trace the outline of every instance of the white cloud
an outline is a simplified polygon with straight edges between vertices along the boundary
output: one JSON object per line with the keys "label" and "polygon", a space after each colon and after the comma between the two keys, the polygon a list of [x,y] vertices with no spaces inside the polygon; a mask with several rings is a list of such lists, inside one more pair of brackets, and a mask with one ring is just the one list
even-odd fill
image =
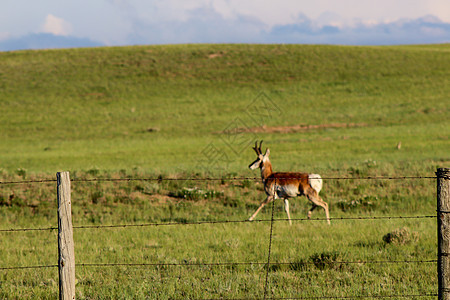
{"label": "white cloud", "polygon": [[417,44],[424,43],[445,43],[450,41],[450,23],[443,22],[438,18],[434,16],[427,16],[415,19],[402,19],[394,21],[384,21],[378,22],[366,20],[356,21],[354,23],[343,26],[323,25],[318,25],[317,21],[303,16],[294,23],[274,26],[272,29],[264,38],[266,42],[287,43],[300,43],[315,44],[319,43],[334,44],[369,45]]}
{"label": "white cloud", "polygon": [[[449,0],[381,0],[377,1],[363,0],[317,0],[313,1],[299,0],[245,0],[169,0],[159,1],[137,0],[66,0],[63,4],[56,0],[44,0],[36,2],[25,0],[15,0],[14,2],[0,1],[0,42],[16,38],[25,37],[32,33],[49,33],[61,38],[82,37],[108,45],[154,44],[169,43],[307,43],[344,44],[383,44],[448,42],[450,38],[450,8]],[[19,9],[21,2],[27,10]]]}
{"label": "white cloud", "polygon": [[426,14],[434,15],[438,17],[440,19],[445,22],[450,23],[450,4],[448,0],[429,0],[425,2],[426,8]]}
{"label": "white cloud", "polygon": [[10,34],[7,32],[0,32],[0,42],[1,40],[5,40],[9,38],[10,38]]}
{"label": "white cloud", "polygon": [[[314,43],[337,44],[357,44],[366,45],[387,44],[436,43],[448,41],[450,32],[450,24],[444,23],[437,18],[432,16],[417,18],[385,18],[381,19],[347,18],[337,13],[330,11],[324,12],[316,18],[312,18],[301,12],[296,14],[291,21],[284,20],[271,26],[265,19],[259,18],[253,14],[244,14],[234,10],[229,10],[224,14],[222,8],[234,0],[225,0],[220,7],[209,3],[197,9],[185,10],[182,18],[167,17],[164,9],[160,7],[154,10],[160,11],[159,19],[150,18],[147,14],[140,14],[138,9],[134,10],[128,7],[130,13],[126,13],[132,29],[121,44],[155,44],[188,43]],[[180,7],[180,11],[184,10]]]}
{"label": "white cloud", "polygon": [[145,18],[137,18],[130,21],[133,22],[133,32],[129,34],[127,40],[124,44],[160,44],[183,43],[227,43],[264,42],[261,39],[261,32],[267,27],[264,23],[254,18],[242,15],[235,15],[231,18],[227,18],[223,16],[210,4],[200,8],[187,11],[185,17],[181,20],[167,20],[157,21]]}
{"label": "white cloud", "polygon": [[42,32],[54,34],[54,35],[65,36],[69,35],[72,31],[72,25],[68,22],[61,18],[59,18],[51,14],[48,14],[42,27]]}

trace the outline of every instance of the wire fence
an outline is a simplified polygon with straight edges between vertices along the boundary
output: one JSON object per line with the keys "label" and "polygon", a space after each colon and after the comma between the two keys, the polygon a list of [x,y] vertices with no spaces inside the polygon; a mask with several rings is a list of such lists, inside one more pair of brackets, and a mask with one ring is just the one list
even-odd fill
{"label": "wire fence", "polygon": [[[140,227],[179,226],[207,225],[216,224],[261,223],[270,223],[270,232],[267,245],[268,253],[266,262],[226,262],[192,263],[185,262],[179,263],[76,263],[76,267],[92,268],[139,267],[143,268],[156,267],[225,267],[248,266],[261,266],[266,268],[263,299],[354,299],[375,298],[379,299],[388,298],[424,298],[435,297],[439,294],[428,293],[420,294],[370,295],[340,296],[300,297],[276,298],[268,296],[269,276],[270,271],[269,266],[291,266],[297,262],[280,262],[272,261],[271,253],[273,233],[273,223],[280,221],[287,221],[287,218],[274,218],[274,201],[272,201],[271,218],[251,221],[247,220],[212,220],[185,222],[159,222],[135,224],[83,225],[73,226],[73,229],[82,230],[111,229],[117,228]],[[238,181],[248,180],[257,181],[262,179],[257,177],[239,177],[217,178],[212,177],[200,178],[164,178],[160,177],[136,178],[73,178],[70,182],[111,182],[144,181]],[[334,261],[330,263],[336,265],[353,264],[363,265],[374,264],[436,264],[439,259],[424,259],[422,260],[385,260],[363,261]],[[337,177],[329,176],[321,179],[334,180],[394,180],[437,179],[437,176],[393,176]],[[425,219],[436,219],[437,215],[422,215],[418,216],[358,216],[329,218],[333,221],[366,220]],[[0,266],[0,271],[41,269],[58,268],[57,263],[47,265],[23,266]],[[47,183],[56,183],[55,179],[40,179],[38,180],[0,181],[0,185],[42,184]],[[51,226],[39,228],[20,228],[0,229],[0,233],[9,233],[35,231],[52,231],[59,228]],[[292,218],[291,221],[304,221],[311,222],[328,220],[324,218]],[[315,264],[305,260],[304,264]],[[237,300],[241,298],[226,298],[230,300]]]}

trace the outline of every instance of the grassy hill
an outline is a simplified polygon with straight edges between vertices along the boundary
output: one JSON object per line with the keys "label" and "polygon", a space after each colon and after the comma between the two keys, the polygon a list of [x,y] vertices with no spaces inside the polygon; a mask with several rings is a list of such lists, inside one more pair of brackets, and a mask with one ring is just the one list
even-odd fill
{"label": "grassy hill", "polygon": [[[370,297],[406,298],[410,295],[434,295],[437,289],[436,266],[436,211],[435,182],[431,179],[386,180],[325,180],[321,195],[330,205],[331,227],[322,220],[304,221],[310,205],[304,198],[291,200],[292,227],[287,224],[281,200],[275,203],[270,272],[266,268],[270,222],[226,222],[247,220],[265,197],[261,183],[250,180],[226,180],[230,176],[259,176],[246,168],[256,157],[251,147],[258,139],[271,149],[271,159],[275,170],[315,171],[325,176],[433,176],[437,166],[449,167],[450,102],[450,44],[385,47],[359,47],[280,45],[186,45],[6,52],[0,54],[0,181],[54,177],[55,171],[70,170],[72,179],[172,176],[222,176],[220,181],[185,180],[131,181],[72,181],[72,218],[75,226],[135,224],[130,227],[75,229],[76,289],[78,299],[233,299],[266,297],[264,278],[269,273],[267,296],[285,299],[303,297],[347,298]],[[0,232],[0,299],[28,298],[53,299],[58,297],[57,268],[20,268],[31,266],[51,266],[57,263],[56,231],[47,230]],[[56,227],[55,183],[7,184],[0,184],[0,229]],[[269,206],[258,215],[258,220],[269,220],[272,215]],[[324,212],[318,208],[312,217],[323,218]],[[139,226],[167,222],[171,226]],[[387,242],[385,236],[397,236],[397,241]],[[118,264],[107,267],[82,264]],[[207,224],[186,225],[201,221]]]}
{"label": "grassy hill", "polygon": [[[0,166],[8,172],[22,169],[32,173],[53,173],[59,170],[83,170],[96,169],[114,171],[138,168],[148,173],[187,171],[204,172],[208,167],[198,170],[199,161],[207,161],[223,172],[244,172],[253,155],[249,143],[262,138],[271,149],[275,169],[300,168],[325,170],[350,166],[369,160],[391,164],[406,163],[433,165],[448,161],[450,70],[450,45],[441,45],[393,47],[359,47],[280,45],[186,45],[6,52],[0,54]],[[226,162],[211,159],[208,150],[227,158]],[[299,125],[314,125],[309,128],[288,129]],[[251,130],[264,125],[266,130]],[[402,146],[399,152],[396,147],[401,140]]]}

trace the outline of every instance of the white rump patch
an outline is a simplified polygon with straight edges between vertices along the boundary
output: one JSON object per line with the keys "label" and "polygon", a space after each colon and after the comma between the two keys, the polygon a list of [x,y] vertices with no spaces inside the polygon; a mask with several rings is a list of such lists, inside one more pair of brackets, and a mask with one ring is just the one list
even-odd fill
{"label": "white rump patch", "polygon": [[320,175],[318,174],[310,174],[308,175],[310,184],[313,189],[318,193],[321,191],[323,185],[323,181]]}

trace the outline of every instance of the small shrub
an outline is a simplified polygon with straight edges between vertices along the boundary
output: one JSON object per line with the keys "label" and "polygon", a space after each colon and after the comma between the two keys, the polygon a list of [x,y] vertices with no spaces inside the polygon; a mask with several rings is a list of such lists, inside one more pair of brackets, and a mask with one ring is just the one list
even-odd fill
{"label": "small shrub", "polygon": [[339,268],[341,264],[337,262],[339,257],[339,253],[335,252],[322,252],[324,253],[319,253],[313,254],[310,258],[316,267],[317,268],[321,270],[330,269],[334,269]]}
{"label": "small shrub", "polygon": [[365,177],[369,175],[371,169],[375,169],[377,168],[377,164],[376,161],[372,160],[367,160],[362,163],[363,164],[357,164],[359,165],[348,168],[348,172],[353,176],[356,177]]}
{"label": "small shrub", "polygon": [[311,264],[306,261],[302,259],[301,260],[294,262],[290,263],[289,265],[289,269],[293,271],[304,271],[308,270],[308,269]]}
{"label": "small shrub", "polygon": [[383,241],[388,244],[399,245],[403,245],[408,244],[412,242],[416,242],[417,241],[419,236],[417,232],[411,232],[409,228],[405,227],[401,228],[399,228],[383,236]]}
{"label": "small shrub", "polygon": [[26,201],[22,197],[12,193],[8,198],[4,197],[0,197],[0,206],[9,206],[22,207],[26,206]]}
{"label": "small shrub", "polygon": [[[343,265],[340,261],[342,256],[337,252],[324,252],[320,253],[316,253],[312,255],[307,259],[300,259],[296,261],[289,264],[288,269],[294,271],[306,271],[311,270],[315,267],[317,269],[321,270],[334,269],[334,270],[338,269],[342,269]],[[279,265],[277,270],[281,268]]]}
{"label": "small shrub", "polygon": [[208,190],[204,193],[204,197],[207,199],[214,199],[222,197],[224,194],[224,192],[212,190]]}
{"label": "small shrub", "polygon": [[140,192],[144,192],[145,188],[140,184],[136,184],[138,185],[135,185],[134,190]]}
{"label": "small shrub", "polygon": [[236,196],[232,197],[230,196],[226,196],[222,201],[224,206],[233,207],[239,207],[243,205],[244,204],[240,197]]}
{"label": "small shrub", "polygon": [[224,196],[224,194],[225,193],[212,190],[202,190],[195,187],[196,188],[183,188],[174,192],[169,192],[169,196],[177,198],[182,198],[193,201],[199,201],[203,199],[213,199]]}
{"label": "small shrub", "polygon": [[254,182],[253,180],[245,179],[242,182],[242,188],[248,188],[252,187]]}
{"label": "small shrub", "polygon": [[159,193],[160,189],[160,185],[156,182],[150,182],[145,185],[143,193],[150,195],[156,194]]}
{"label": "small shrub", "polygon": [[232,238],[224,241],[226,246],[229,248],[235,249],[239,248],[240,244],[240,240],[236,238]]}
{"label": "small shrub", "polygon": [[228,180],[238,177],[238,173],[233,172],[231,173],[225,174],[222,176],[221,183],[223,185],[229,183],[227,182],[231,182]]}
{"label": "small shrub", "polygon": [[0,196],[0,206],[11,206],[12,203],[11,202],[9,198],[10,197],[8,197],[1,195]]}
{"label": "small shrub", "polygon": [[363,198],[359,199],[350,201],[342,200],[336,203],[336,206],[346,213],[346,211],[355,210],[372,211],[376,208],[378,200],[379,199],[375,196],[366,196]]}
{"label": "small shrub", "polygon": [[98,190],[97,191],[93,191],[91,194],[91,200],[93,204],[96,204],[100,202],[102,197],[104,196],[102,195],[104,195],[102,191]]}
{"label": "small shrub", "polygon": [[92,176],[98,176],[100,174],[100,170],[98,168],[95,168],[88,170],[86,173]]}
{"label": "small shrub", "polygon": [[24,179],[26,179],[27,172],[26,170],[22,168],[18,168],[16,171],[16,174]]}
{"label": "small shrub", "polygon": [[177,198],[182,198],[187,200],[198,201],[202,199],[203,197],[203,191],[200,190],[196,188],[183,188],[173,192],[169,192],[169,196]]}
{"label": "small shrub", "polygon": [[364,165],[368,168],[370,169],[371,168],[376,168],[377,166],[377,162],[374,160],[369,160],[371,159],[364,161]]}
{"label": "small shrub", "polygon": [[365,177],[369,174],[368,173],[367,169],[363,168],[354,167],[350,167],[348,170],[349,173],[354,177]]}

